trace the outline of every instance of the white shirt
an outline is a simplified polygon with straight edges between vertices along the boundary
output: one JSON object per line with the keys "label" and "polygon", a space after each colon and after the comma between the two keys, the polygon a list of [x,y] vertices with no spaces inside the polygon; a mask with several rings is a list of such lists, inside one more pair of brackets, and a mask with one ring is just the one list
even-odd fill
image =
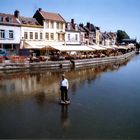
{"label": "white shirt", "polygon": [[60,85],[61,86],[67,87],[68,90],[69,83],[68,85],[68,80],[66,78],[63,80],[61,80]]}

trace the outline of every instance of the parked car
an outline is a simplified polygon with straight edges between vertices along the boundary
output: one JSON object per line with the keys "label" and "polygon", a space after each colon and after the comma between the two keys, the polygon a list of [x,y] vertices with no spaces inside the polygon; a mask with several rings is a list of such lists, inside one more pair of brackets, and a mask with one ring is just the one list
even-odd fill
{"label": "parked car", "polygon": [[7,57],[7,51],[4,49],[0,49],[0,56],[6,59]]}

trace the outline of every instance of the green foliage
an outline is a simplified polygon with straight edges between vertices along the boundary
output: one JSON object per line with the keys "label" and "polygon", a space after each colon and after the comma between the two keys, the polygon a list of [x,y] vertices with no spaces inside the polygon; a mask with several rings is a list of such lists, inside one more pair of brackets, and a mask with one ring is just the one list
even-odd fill
{"label": "green foliage", "polygon": [[117,42],[120,43],[121,43],[123,39],[130,39],[130,38],[126,32],[121,30],[118,30],[117,33]]}

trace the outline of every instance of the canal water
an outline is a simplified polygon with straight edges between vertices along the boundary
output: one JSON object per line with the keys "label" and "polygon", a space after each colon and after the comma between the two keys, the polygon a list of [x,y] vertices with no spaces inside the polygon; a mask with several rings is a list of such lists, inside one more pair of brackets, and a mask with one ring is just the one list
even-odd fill
{"label": "canal water", "polygon": [[[74,139],[78,138],[83,139],[111,139],[140,139],[140,84],[140,56],[134,56],[131,60],[109,64],[108,64],[86,68],[78,68],[71,70],[47,70],[43,69],[20,71],[8,71],[0,72],[0,138],[50,138],[65,138],[63,139],[69,138]],[[71,104],[67,106],[63,106],[58,103],[60,99],[59,83],[60,77],[64,72],[70,83],[69,92],[69,96],[71,99]]]}

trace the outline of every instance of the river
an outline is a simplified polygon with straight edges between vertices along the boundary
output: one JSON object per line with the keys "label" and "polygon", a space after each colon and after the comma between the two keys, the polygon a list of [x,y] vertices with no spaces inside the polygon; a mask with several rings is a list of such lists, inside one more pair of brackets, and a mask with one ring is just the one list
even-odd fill
{"label": "river", "polygon": [[[0,138],[8,138],[6,139],[15,138],[64,138],[64,139],[68,138],[75,139],[77,138],[84,139],[140,139],[140,132],[139,134],[140,126],[140,76],[140,56],[138,55],[127,61],[108,64],[86,68],[78,68],[70,70],[49,70],[41,69],[37,70],[15,71],[0,71]],[[63,106],[58,103],[60,99],[59,83],[60,77],[63,72],[69,81],[69,96],[71,99],[71,104],[67,106]]]}

